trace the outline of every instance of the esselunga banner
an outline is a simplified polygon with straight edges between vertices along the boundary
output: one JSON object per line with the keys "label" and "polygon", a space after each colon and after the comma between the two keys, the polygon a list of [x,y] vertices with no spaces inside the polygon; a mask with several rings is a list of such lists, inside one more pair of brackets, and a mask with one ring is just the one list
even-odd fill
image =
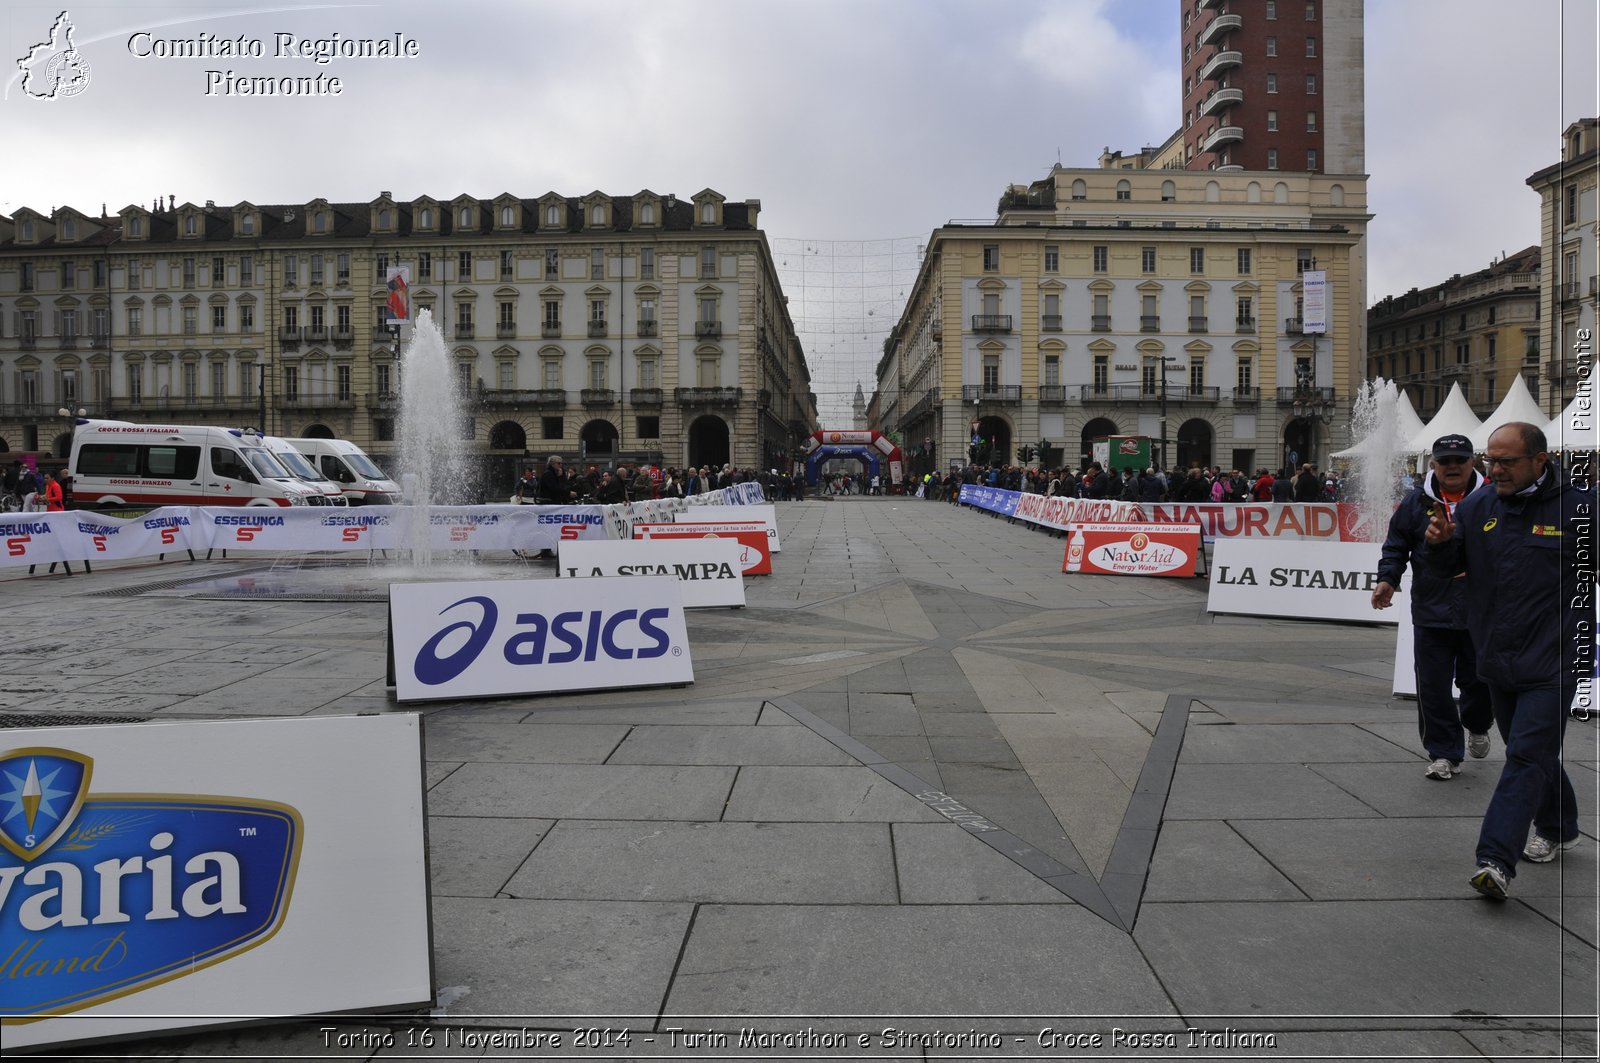
{"label": "esselunga banner", "polygon": [[421,720],[413,713],[278,720],[184,721],[0,731],[0,1002],[0,1049],[7,1051],[321,1013],[425,1006],[433,998],[423,821]]}
{"label": "esselunga banner", "polygon": [[1397,624],[1401,615],[1409,615],[1410,603],[1404,589],[1396,591],[1390,609],[1373,610],[1370,597],[1378,582],[1377,571],[1382,549],[1379,543],[1276,541],[1257,539],[1221,539],[1216,543],[1211,561],[1207,608],[1209,612],[1387,624]]}
{"label": "esselunga banner", "polygon": [[1130,523],[1075,523],[1069,534],[1062,571],[1112,575],[1193,577],[1201,544],[1200,531],[1198,525],[1148,524]]}
{"label": "esselunga banner", "polygon": [[165,507],[136,518],[117,518],[90,511],[20,514],[0,518],[0,566],[46,564],[59,561],[123,560],[178,552],[212,550],[286,552],[407,549],[414,540],[415,522],[426,518],[428,538],[434,550],[553,550],[561,541],[618,538],[605,506],[550,506],[496,505],[451,507],[372,506],[348,508],[300,507]]}
{"label": "esselunga banner", "polygon": [[487,580],[390,584],[390,678],[399,701],[475,698],[689,683],[694,679],[679,582],[668,574],[636,577],[600,577],[586,580],[579,594],[566,582],[543,580]]}

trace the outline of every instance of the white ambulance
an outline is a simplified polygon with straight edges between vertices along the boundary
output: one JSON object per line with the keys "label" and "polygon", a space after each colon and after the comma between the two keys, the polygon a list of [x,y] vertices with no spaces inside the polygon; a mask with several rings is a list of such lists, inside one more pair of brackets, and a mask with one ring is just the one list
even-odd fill
{"label": "white ambulance", "polygon": [[326,505],[344,507],[350,503],[339,486],[321,472],[285,439],[280,437],[262,436],[261,442],[295,478],[320,493]]}
{"label": "white ambulance", "polygon": [[86,507],[193,505],[287,506],[326,504],[321,491],[295,479],[261,443],[259,436],[242,430],[205,426],[141,425],[122,421],[79,419],[74,432],[69,463],[75,504]]}
{"label": "white ambulance", "polygon": [[341,488],[350,505],[379,505],[398,504],[401,500],[401,487],[392,480],[356,445],[344,440],[324,438],[290,438],[285,441],[307,458],[325,475]]}

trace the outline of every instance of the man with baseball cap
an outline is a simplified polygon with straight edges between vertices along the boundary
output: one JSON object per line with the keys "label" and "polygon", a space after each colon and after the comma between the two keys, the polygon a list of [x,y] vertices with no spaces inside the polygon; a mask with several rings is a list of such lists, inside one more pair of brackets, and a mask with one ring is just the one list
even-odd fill
{"label": "man with baseball cap", "polygon": [[[1477,675],[1477,661],[1467,629],[1466,578],[1437,573],[1426,562],[1427,530],[1435,510],[1449,511],[1486,482],[1472,465],[1473,445],[1464,435],[1443,435],[1433,443],[1430,470],[1419,485],[1403,499],[1392,515],[1377,572],[1378,581],[1370,599],[1374,609],[1389,608],[1409,562],[1413,575],[1410,597],[1413,627],[1414,664],[1420,737],[1429,760],[1425,773],[1429,779],[1449,780],[1458,772],[1465,753],[1483,759],[1490,749],[1489,729],[1494,720],[1487,688]],[[1452,692],[1452,683],[1460,692],[1459,706]]]}

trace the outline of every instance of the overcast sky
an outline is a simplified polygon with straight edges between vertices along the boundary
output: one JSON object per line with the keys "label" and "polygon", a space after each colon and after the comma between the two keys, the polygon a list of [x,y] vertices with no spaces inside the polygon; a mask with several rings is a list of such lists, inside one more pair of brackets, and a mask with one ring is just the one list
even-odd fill
{"label": "overcast sky", "polygon": [[[91,214],[172,194],[180,202],[367,200],[388,189],[397,197],[652,191],[688,196],[704,188],[763,203],[761,223],[778,256],[825,414],[845,409],[859,379],[871,394],[873,366],[928,232],[949,219],[990,220],[1002,189],[1042,177],[1054,163],[1091,167],[1104,146],[1127,151],[1162,142],[1179,124],[1179,0],[645,0],[394,2],[349,5],[109,2],[68,7],[90,84],[75,97],[40,102],[24,95],[14,62],[46,38],[61,8],[8,0],[0,16],[8,80],[0,107],[8,147],[0,156],[0,213],[70,204]],[[1598,113],[1594,0],[1529,0],[1513,9],[1502,0],[1366,0],[1366,82],[1370,225],[1369,292],[1374,299],[1473,270],[1538,241],[1537,199],[1524,179],[1559,158],[1560,132],[1573,119]],[[420,52],[415,58],[312,60],[274,57],[275,36],[408,37]],[[324,75],[341,79],[342,93],[284,100],[222,95],[207,70],[252,77]],[[263,42],[262,58],[138,58],[143,30],[157,39],[246,36]]]}

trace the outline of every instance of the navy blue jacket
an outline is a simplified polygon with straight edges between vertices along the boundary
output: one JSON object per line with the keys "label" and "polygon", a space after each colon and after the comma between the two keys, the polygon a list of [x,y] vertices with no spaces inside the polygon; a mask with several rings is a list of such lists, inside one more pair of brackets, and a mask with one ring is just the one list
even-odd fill
{"label": "navy blue jacket", "polygon": [[[1425,534],[1435,509],[1444,504],[1438,496],[1435,474],[1429,470],[1422,483],[1401,501],[1391,517],[1377,572],[1377,577],[1398,590],[1402,587],[1401,579],[1409,561],[1414,579],[1409,593],[1413,623],[1419,627],[1462,630],[1467,628],[1466,580],[1438,574],[1426,563],[1424,556],[1430,548],[1425,540]],[[1468,497],[1485,485],[1486,479],[1472,469]]]}
{"label": "navy blue jacket", "polygon": [[1571,484],[1554,459],[1531,495],[1502,499],[1492,487],[1473,494],[1456,507],[1453,539],[1428,552],[1427,559],[1441,575],[1467,571],[1468,624],[1477,657],[1480,678],[1505,688],[1530,689],[1553,687],[1573,691],[1576,676],[1589,675],[1593,670],[1595,492],[1592,487],[1580,488]]}

